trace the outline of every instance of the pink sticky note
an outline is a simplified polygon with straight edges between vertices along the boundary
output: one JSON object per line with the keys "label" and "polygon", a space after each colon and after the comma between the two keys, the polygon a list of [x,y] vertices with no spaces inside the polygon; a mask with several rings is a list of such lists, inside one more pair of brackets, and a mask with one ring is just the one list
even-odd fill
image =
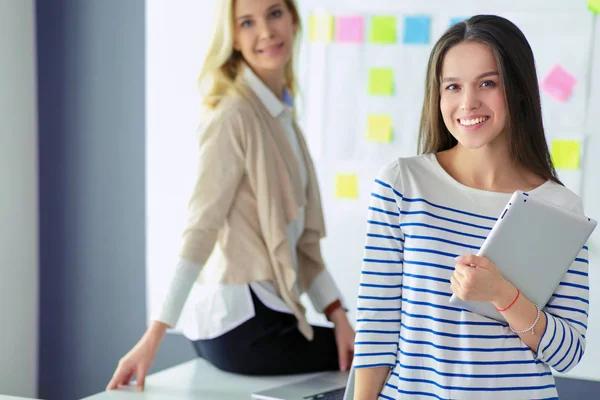
{"label": "pink sticky note", "polygon": [[577,79],[562,67],[560,65],[556,65],[543,80],[540,85],[541,89],[561,103],[567,101],[577,81]]}
{"label": "pink sticky note", "polygon": [[364,18],[361,16],[337,16],[335,24],[335,39],[337,42],[356,43],[364,42]]}

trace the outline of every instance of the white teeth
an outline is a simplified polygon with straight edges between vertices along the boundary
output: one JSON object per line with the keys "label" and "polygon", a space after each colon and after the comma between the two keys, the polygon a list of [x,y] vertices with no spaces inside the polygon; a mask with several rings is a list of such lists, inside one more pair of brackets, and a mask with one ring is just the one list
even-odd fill
{"label": "white teeth", "polygon": [[282,44],[278,44],[262,50],[259,50],[256,52],[261,53],[274,51],[278,49],[282,46]]}
{"label": "white teeth", "polygon": [[483,117],[472,119],[461,119],[459,120],[460,124],[466,126],[470,126],[478,124],[483,122],[489,118],[489,117],[485,116],[487,117]]}

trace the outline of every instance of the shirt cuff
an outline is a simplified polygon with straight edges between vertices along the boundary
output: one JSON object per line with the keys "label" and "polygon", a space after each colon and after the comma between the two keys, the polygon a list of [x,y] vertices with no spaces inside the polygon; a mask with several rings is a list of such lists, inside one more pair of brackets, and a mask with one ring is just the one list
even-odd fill
{"label": "shirt cuff", "polygon": [[547,318],[546,330],[540,340],[536,355],[536,359],[541,361],[553,368],[560,373],[565,372],[569,367],[577,364],[579,360],[575,360],[578,355],[579,359],[583,353],[583,348],[580,348],[581,344],[578,332],[571,327],[564,321],[556,317],[549,313],[545,313]]}
{"label": "shirt cuff", "polygon": [[327,306],[336,300],[340,300],[344,309],[347,309],[343,300],[340,292],[328,270],[325,269],[315,278],[310,287],[307,294],[317,312],[323,313]]}
{"label": "shirt cuff", "polygon": [[166,296],[164,300],[159,313],[154,319],[168,325],[173,329],[176,325],[193,285],[199,274],[201,269],[201,265],[187,260],[180,260],[176,267]]}

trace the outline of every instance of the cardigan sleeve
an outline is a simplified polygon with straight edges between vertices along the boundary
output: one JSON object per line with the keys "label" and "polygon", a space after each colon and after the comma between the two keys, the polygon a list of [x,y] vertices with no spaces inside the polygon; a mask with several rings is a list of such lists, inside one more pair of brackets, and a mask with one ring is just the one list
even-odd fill
{"label": "cardigan sleeve", "polygon": [[180,258],[204,265],[215,245],[218,233],[224,224],[227,215],[235,197],[237,190],[245,171],[245,144],[243,138],[243,113],[239,106],[234,104],[215,112],[215,115],[200,128],[200,136],[197,176],[195,186],[188,205],[187,226],[183,234],[183,243]]}

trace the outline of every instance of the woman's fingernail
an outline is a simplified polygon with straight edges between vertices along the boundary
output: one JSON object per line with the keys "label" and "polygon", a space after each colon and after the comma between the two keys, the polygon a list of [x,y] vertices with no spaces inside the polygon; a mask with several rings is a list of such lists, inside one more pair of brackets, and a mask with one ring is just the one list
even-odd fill
{"label": "woman's fingernail", "polygon": [[459,255],[460,256],[455,257],[455,261],[456,260],[460,262],[462,262],[464,259],[464,257]]}

